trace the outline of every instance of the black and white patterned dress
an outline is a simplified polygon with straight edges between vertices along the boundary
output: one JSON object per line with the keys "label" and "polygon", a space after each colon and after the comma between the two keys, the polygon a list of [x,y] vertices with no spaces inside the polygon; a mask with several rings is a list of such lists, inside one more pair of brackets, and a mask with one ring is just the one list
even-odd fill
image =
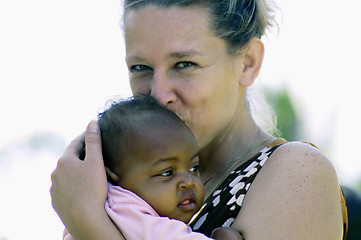
{"label": "black and white patterned dress", "polygon": [[200,211],[194,219],[189,224],[194,231],[200,232],[209,237],[214,229],[221,227],[230,227],[236,218],[242,206],[243,201],[252,183],[269,157],[279,146],[267,147],[262,150],[253,157],[232,171],[229,175],[206,200]]}

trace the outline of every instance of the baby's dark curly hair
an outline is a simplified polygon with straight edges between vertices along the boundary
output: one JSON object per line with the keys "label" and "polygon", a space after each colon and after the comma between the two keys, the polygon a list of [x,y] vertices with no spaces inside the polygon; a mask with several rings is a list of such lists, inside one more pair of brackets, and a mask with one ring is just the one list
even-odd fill
{"label": "baby's dark curly hair", "polygon": [[127,159],[128,154],[140,149],[137,149],[137,144],[142,138],[142,129],[151,128],[157,131],[162,131],[163,128],[168,127],[174,128],[177,127],[183,127],[190,131],[179,117],[173,112],[160,105],[157,100],[150,96],[145,96],[141,95],[124,100],[115,100],[110,103],[110,107],[103,112],[98,114],[98,120],[101,131],[103,157],[105,166],[114,171],[123,161]]}

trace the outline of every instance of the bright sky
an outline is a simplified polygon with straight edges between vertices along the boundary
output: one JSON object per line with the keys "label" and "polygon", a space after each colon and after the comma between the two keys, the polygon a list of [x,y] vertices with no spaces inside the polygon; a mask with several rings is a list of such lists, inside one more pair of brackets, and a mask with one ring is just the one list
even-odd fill
{"label": "bright sky", "polygon": [[[88,121],[95,118],[99,109],[114,95],[130,96],[124,62],[124,52],[121,31],[119,25],[121,11],[119,0],[99,1],[94,0],[60,1],[36,0],[0,1],[0,79],[2,83],[0,90],[0,108],[2,112],[0,128],[0,188],[2,192],[0,202],[0,240],[40,239],[61,239],[62,224],[51,207],[49,191],[51,171],[55,168],[57,159],[68,142],[84,129]],[[361,101],[360,87],[361,74],[359,68],[361,50],[360,15],[357,11],[358,0],[332,0],[278,0],[283,16],[278,37],[275,33],[265,39],[266,53],[263,69],[260,78],[261,84],[273,87],[286,86],[290,89],[295,104],[301,113],[307,126],[303,132],[303,138],[314,143],[323,149],[333,162],[339,175],[341,182],[349,185],[361,177],[361,161],[358,156],[361,116],[359,104]],[[51,132],[58,141],[57,148],[50,142],[51,149],[33,147],[29,149],[30,136]]]}

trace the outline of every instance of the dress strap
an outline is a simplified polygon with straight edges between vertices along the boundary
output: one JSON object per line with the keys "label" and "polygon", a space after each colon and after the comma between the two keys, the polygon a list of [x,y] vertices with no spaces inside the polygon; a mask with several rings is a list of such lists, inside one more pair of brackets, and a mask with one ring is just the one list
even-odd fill
{"label": "dress strap", "polygon": [[288,142],[288,141],[283,138],[277,138],[277,139],[273,141],[273,142],[268,145],[267,144],[267,148],[268,148],[281,145]]}

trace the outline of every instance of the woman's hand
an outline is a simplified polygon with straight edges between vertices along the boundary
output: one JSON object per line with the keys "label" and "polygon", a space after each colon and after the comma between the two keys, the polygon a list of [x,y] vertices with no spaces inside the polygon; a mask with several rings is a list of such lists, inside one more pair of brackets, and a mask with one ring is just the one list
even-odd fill
{"label": "woman's hand", "polygon": [[[74,140],[70,144],[63,155],[58,161],[57,167],[52,174],[52,185],[50,190],[52,198],[52,203],[53,207],[69,231],[75,239],[91,239],[98,236],[92,231],[99,231],[99,234],[105,230],[109,233],[113,233],[117,240],[121,234],[112,223],[104,210],[104,206],[107,195],[107,179],[102,156],[101,137],[99,127],[97,121],[91,121],[88,126],[85,133],[81,134]],[[83,162],[79,157],[84,147],[84,138],[85,140],[85,158]]]}
{"label": "woman's hand", "polygon": [[212,232],[211,237],[217,240],[244,240],[244,239],[240,233],[236,230],[232,228],[228,227],[219,227]]}

